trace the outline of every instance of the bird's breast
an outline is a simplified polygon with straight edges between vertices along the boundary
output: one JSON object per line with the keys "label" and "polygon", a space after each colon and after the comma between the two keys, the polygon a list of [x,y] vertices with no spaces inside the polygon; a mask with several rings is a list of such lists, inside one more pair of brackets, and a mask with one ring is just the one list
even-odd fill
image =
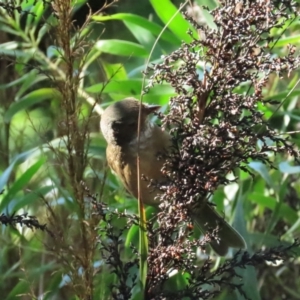
{"label": "bird's breast", "polygon": [[157,204],[157,200],[155,198],[159,192],[159,190],[152,187],[147,188],[151,179],[157,182],[161,182],[163,180],[163,176],[161,170],[165,160],[159,159],[163,153],[167,151],[170,144],[170,137],[158,127],[153,130],[152,135],[148,138],[144,138],[140,139],[139,152],[137,148],[137,143],[132,142],[122,146],[109,145],[107,149],[107,158],[109,166],[113,169],[121,180],[125,187],[134,197],[138,198],[138,173],[137,168],[138,164],[137,159],[139,156],[139,173],[147,178],[147,180],[140,178],[140,195],[144,203],[150,205]]}

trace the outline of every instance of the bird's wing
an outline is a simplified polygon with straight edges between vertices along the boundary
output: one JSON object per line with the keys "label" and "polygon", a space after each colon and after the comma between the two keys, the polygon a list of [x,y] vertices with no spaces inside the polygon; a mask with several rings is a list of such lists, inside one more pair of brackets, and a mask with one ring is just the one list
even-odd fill
{"label": "bird's wing", "polygon": [[127,191],[135,197],[137,197],[137,193],[136,186],[137,175],[136,170],[137,170],[136,163],[136,158],[132,157],[126,156],[122,150],[121,152],[121,147],[113,145],[108,145],[106,150],[107,158],[107,162],[109,166],[117,175],[122,182]]}
{"label": "bird's wing", "polygon": [[119,174],[120,172],[120,168],[121,166],[119,162],[120,162],[120,157],[121,153],[119,149],[117,149],[117,147],[110,144],[108,144],[106,151],[106,156],[108,165],[115,173]]}
{"label": "bird's wing", "polygon": [[[155,205],[159,202],[155,198],[159,193],[159,189],[152,187],[148,188],[149,182],[150,179],[160,183],[164,178],[161,172],[161,169],[164,163],[164,158],[158,159],[158,155],[160,155],[167,151],[170,146],[170,138],[168,134],[164,132],[158,127],[154,127],[153,136],[152,140],[147,140],[147,143],[140,148],[139,155],[140,175],[145,175],[149,180],[140,179],[140,188],[142,201],[146,204],[151,205]],[[138,198],[137,164],[137,153],[135,147],[126,149],[113,145],[108,145],[107,150],[107,160],[110,167],[118,176],[128,192],[136,198]]]}

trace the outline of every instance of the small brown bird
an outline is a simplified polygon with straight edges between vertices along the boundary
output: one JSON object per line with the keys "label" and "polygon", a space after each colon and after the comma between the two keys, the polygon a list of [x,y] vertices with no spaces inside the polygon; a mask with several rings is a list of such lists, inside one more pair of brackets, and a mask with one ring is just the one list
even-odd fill
{"label": "small brown bird", "polygon": [[[102,114],[100,126],[104,137],[108,143],[106,151],[108,164],[113,171],[118,175],[128,192],[136,198],[138,197],[137,184],[137,152],[138,141],[137,134],[140,102],[133,98],[126,98],[107,107]],[[161,106],[154,105],[150,105],[143,103],[141,109],[141,121],[139,151],[140,173],[159,182],[164,179],[161,170],[163,164],[163,160],[158,160],[158,155],[167,151],[171,145],[171,139],[169,134],[156,125],[151,123],[148,116],[159,109]],[[204,234],[208,231],[214,229],[218,226],[218,231],[219,241],[211,241],[211,245],[217,254],[225,256],[229,247],[242,248],[246,247],[245,241],[238,232],[234,229],[207,203],[199,212],[193,212],[191,216],[194,222]],[[159,205],[158,200],[154,199],[160,191],[147,188],[148,182],[140,180],[141,200],[148,205]]]}

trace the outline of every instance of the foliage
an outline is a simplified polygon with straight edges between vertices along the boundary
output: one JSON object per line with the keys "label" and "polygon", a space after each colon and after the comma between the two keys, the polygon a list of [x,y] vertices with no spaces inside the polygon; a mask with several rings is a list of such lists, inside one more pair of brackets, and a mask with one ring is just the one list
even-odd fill
{"label": "foliage", "polygon": [[[229,254],[227,258],[218,258],[206,248],[210,258],[196,250],[196,245],[204,248],[211,236],[198,241],[198,233],[189,232],[188,218],[184,213],[181,228],[189,238],[177,245],[185,251],[180,253],[171,245],[166,245],[158,255],[156,238],[160,233],[152,210],[148,207],[148,237],[150,242],[148,292],[153,298],[204,299],[213,296],[217,299],[262,299],[299,299],[298,269],[299,263],[298,243],[293,240],[299,236],[299,168],[286,152],[273,155],[281,147],[294,155],[299,147],[299,90],[297,86],[299,78],[297,50],[288,44],[299,44],[299,21],[286,7],[291,1],[250,1],[246,6],[257,5],[255,10],[238,12],[245,8],[231,0],[210,14],[195,3],[186,3],[180,12],[170,1],[150,0],[157,22],[138,15],[120,12],[110,15],[105,13],[114,3],[107,4],[98,12],[90,11],[81,27],[75,27],[72,17],[86,1],[55,0],[50,2],[30,0],[7,1],[0,4],[0,51],[1,55],[0,94],[0,197],[1,217],[2,228],[0,288],[4,299],[141,299],[143,295],[138,282],[138,227],[137,206],[105,164],[105,143],[99,131],[99,115],[107,104],[131,95],[139,98],[142,90],[147,88],[142,101],[165,105],[171,99],[170,112],[162,120],[163,125],[171,126],[179,145],[187,145],[189,159],[198,152],[198,163],[211,169],[214,162],[222,172],[203,178],[203,168],[195,170],[195,176],[207,182],[203,195],[210,191],[210,199],[247,240],[248,253]],[[201,142],[208,157],[187,143],[188,137],[182,134],[188,128],[197,131],[201,126]],[[219,156],[213,157],[211,135],[226,139],[216,151]],[[152,78],[144,77],[145,59],[154,64]],[[109,29],[117,26],[117,34],[108,39],[102,37],[104,26]],[[216,8],[216,2],[198,0],[199,4]],[[195,114],[197,99],[202,101],[201,114]],[[239,39],[224,35],[237,29]],[[121,39],[127,30],[132,36],[131,40]],[[236,151],[248,150],[248,156],[240,156]],[[231,128],[224,132],[224,119]],[[278,6],[278,15],[274,15],[273,4]],[[159,214],[160,224],[168,216]],[[246,19],[250,28],[241,28]],[[262,163],[267,161],[272,165],[272,170]],[[233,117],[236,103],[238,120]],[[238,23],[238,13],[244,16]],[[261,150],[263,155],[251,155]],[[177,271],[169,267],[175,263]],[[181,13],[187,8],[188,16]],[[266,10],[258,6],[269,5]],[[271,143],[273,137],[278,148]],[[237,171],[242,161],[244,167]],[[243,58],[236,64],[236,57]],[[236,176],[228,175],[232,170]]]}

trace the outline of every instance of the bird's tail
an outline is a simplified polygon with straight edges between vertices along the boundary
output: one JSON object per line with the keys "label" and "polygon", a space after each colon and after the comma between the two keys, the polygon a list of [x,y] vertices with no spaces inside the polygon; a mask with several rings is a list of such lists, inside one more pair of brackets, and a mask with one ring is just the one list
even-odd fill
{"label": "bird's tail", "polygon": [[245,249],[246,245],[245,241],[242,236],[221,217],[210,205],[206,204],[203,208],[192,211],[192,218],[194,222],[199,228],[203,234],[209,233],[216,229],[217,229],[217,233],[218,239],[211,241],[210,245],[217,254],[221,256],[226,255],[229,247],[241,249]]}

